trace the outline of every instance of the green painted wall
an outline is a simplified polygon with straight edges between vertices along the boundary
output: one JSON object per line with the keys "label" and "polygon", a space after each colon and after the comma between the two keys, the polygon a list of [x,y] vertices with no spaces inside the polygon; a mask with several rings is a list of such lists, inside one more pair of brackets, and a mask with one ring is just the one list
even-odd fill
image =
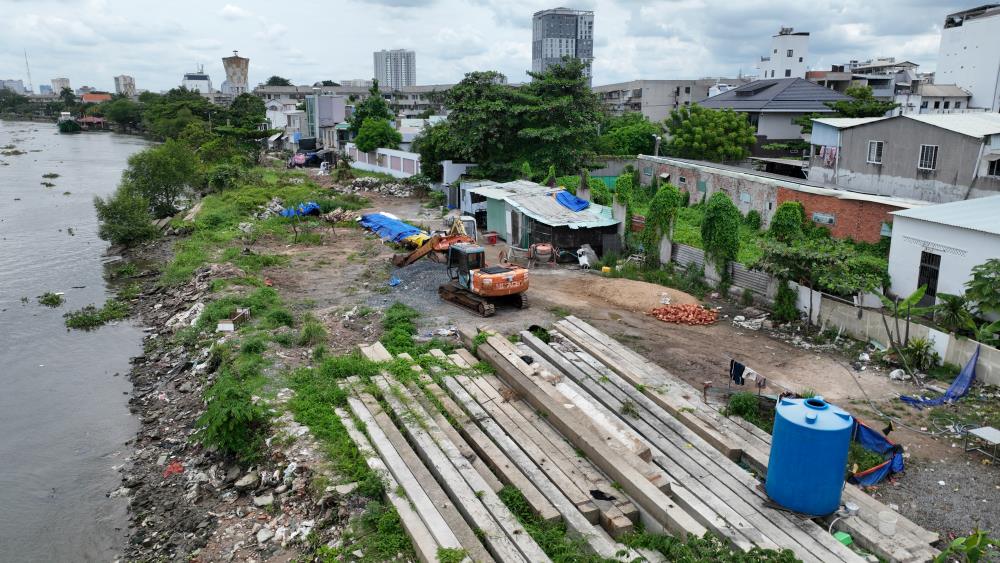
{"label": "green painted wall", "polygon": [[497,232],[505,241],[508,237],[506,230],[506,224],[505,201],[497,199],[487,199],[487,217],[486,226],[487,230]]}

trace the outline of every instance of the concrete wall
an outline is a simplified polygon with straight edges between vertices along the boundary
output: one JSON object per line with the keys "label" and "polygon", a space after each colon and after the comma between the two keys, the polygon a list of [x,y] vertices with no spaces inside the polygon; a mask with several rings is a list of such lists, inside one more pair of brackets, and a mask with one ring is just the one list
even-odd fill
{"label": "concrete wall", "polygon": [[[743,214],[754,208],[762,215],[763,226],[767,226],[777,206],[777,186],[755,181],[740,174],[728,174],[721,170],[715,171],[696,166],[644,161],[640,160],[641,181],[646,184],[655,176],[662,178],[661,174],[668,174],[673,185],[678,186],[681,190],[691,192],[691,202],[700,201],[703,194],[709,197],[717,191],[723,191],[731,198]],[[652,175],[645,175],[643,168],[652,166]],[[748,173],[754,172],[748,169]]]}
{"label": "concrete wall", "polygon": [[759,113],[757,133],[766,137],[771,141],[778,140],[799,139],[802,137],[801,126],[792,121],[804,115],[800,113]]}
{"label": "concrete wall", "polygon": [[450,160],[446,160],[441,162],[443,170],[442,177],[442,184],[450,184],[456,181],[470,169],[477,165],[474,163],[456,163]]}
{"label": "concrete wall", "polygon": [[363,170],[385,173],[398,178],[405,178],[420,173],[420,157],[419,153],[413,153],[391,149],[378,149],[374,152],[366,153],[359,151],[354,143],[345,143],[345,150],[354,160],[351,167]]}
{"label": "concrete wall", "polygon": [[622,157],[618,158],[607,158],[598,160],[604,167],[590,171],[590,176],[618,176],[622,174],[626,166],[630,165],[637,167],[637,159],[630,157]]}
{"label": "concrete wall", "polygon": [[1000,14],[979,18],[966,18],[961,25],[942,29],[935,81],[940,84],[956,84],[972,93],[971,106],[982,107],[995,111],[1000,111],[1000,91],[997,86],[1000,69]]}
{"label": "concrete wall", "polygon": [[964,284],[969,279],[971,269],[991,258],[1000,258],[1000,236],[972,230],[953,227],[905,217],[895,217],[890,251],[889,268],[893,293],[904,297],[917,289],[917,280],[920,264],[921,252],[926,251],[941,256],[937,293],[963,294],[965,290]]}

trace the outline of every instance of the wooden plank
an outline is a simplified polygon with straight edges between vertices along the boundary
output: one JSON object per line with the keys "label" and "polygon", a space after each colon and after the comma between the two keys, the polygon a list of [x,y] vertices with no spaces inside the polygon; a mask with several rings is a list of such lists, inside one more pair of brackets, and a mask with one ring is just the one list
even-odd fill
{"label": "wooden plank", "polygon": [[339,408],[334,408],[335,412],[347,431],[349,436],[355,443],[370,469],[377,473],[385,484],[385,496],[397,511],[404,529],[411,540],[418,558],[424,563],[432,563],[437,561],[439,545],[406,496],[399,494],[399,490],[405,490],[393,476],[384,462],[375,451],[367,437],[355,427],[353,420],[347,412]]}
{"label": "wooden plank", "polygon": [[442,488],[437,483],[376,400],[370,395],[362,393],[358,396],[376,423],[399,455],[406,463],[411,472],[439,512],[462,546],[473,560],[477,561],[482,558],[492,559],[480,542],[472,528],[468,525]]}
{"label": "wooden plank", "polygon": [[391,355],[380,342],[376,341],[376,342],[368,346],[363,345],[359,347],[359,350],[363,356],[372,361],[376,362],[389,361],[392,359]]}
{"label": "wooden plank", "polygon": [[590,550],[601,557],[614,558],[621,548],[601,529],[591,524],[545,475],[524,452],[520,447],[479,404],[454,377],[447,377],[443,382],[451,396],[461,405],[467,413],[495,442],[560,513],[566,525],[568,534],[572,537],[582,539]]}
{"label": "wooden plank", "polygon": [[621,454],[613,450],[597,437],[599,433],[583,420],[560,405],[552,402],[545,393],[536,387],[520,369],[529,369],[518,357],[520,365],[512,364],[490,345],[481,345],[477,351],[497,369],[507,383],[520,393],[533,407],[548,414],[548,419],[561,433],[578,447],[603,471],[622,486],[625,493],[655,520],[673,533],[682,537],[690,533],[700,536],[704,535],[706,529],[683,510],[666,494],[650,482],[647,477],[628,463],[622,463]]}
{"label": "wooden plank", "polygon": [[[407,463],[394,448],[373,416],[359,398],[349,397],[348,402],[352,411],[365,425],[372,442],[392,474],[403,490],[419,516],[439,546],[454,549],[462,549],[463,547],[419,482],[412,473]],[[436,560],[436,550],[431,560]],[[414,459],[410,463],[417,463]]]}
{"label": "wooden plank", "polygon": [[429,416],[412,398],[406,404],[396,393],[406,394],[399,385],[385,376],[378,376],[373,379],[414,445],[417,452],[470,524],[483,533],[487,547],[496,558],[502,561],[551,561],[479,475],[461,455]]}

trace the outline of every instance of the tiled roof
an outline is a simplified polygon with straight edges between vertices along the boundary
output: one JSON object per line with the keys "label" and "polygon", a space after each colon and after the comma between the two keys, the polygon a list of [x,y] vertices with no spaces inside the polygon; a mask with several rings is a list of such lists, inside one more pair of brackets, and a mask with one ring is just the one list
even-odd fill
{"label": "tiled roof", "polygon": [[848,96],[801,78],[785,78],[779,79],[757,80],[699,102],[704,107],[716,109],[729,108],[740,111],[785,112],[805,113],[814,112],[833,112],[823,103],[850,100]]}

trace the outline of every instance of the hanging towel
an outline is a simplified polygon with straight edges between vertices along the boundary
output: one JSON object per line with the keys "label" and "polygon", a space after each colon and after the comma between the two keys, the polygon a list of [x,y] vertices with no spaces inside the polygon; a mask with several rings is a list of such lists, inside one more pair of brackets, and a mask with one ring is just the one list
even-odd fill
{"label": "hanging towel", "polygon": [[758,377],[761,377],[759,373],[752,369],[746,366],[743,376],[744,380],[757,381]]}

